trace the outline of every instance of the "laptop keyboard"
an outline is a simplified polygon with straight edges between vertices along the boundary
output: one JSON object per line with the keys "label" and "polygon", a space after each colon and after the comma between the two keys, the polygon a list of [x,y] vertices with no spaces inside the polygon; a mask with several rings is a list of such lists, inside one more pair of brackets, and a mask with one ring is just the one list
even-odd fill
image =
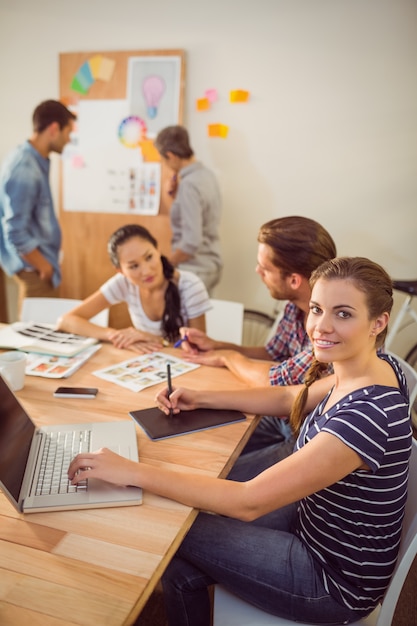
{"label": "laptop keyboard", "polygon": [[73,431],[53,432],[45,434],[45,444],[35,494],[40,495],[74,493],[88,490],[88,480],[82,481],[76,485],[72,485],[68,479],[68,468],[75,455],[81,452],[88,452],[90,448],[91,431],[87,430]]}

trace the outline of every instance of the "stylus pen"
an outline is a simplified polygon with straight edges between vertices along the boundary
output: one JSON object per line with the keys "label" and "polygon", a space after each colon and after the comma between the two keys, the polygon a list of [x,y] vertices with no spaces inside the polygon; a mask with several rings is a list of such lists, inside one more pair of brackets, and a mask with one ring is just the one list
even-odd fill
{"label": "stylus pen", "polygon": [[177,341],[175,342],[174,347],[175,348],[179,348],[183,341],[188,341],[188,337],[186,334],[185,336],[181,338]]}
{"label": "stylus pen", "polygon": [[[167,373],[168,393],[168,398],[169,398],[173,391],[172,386],[171,371],[171,367],[169,363],[167,363]],[[173,415],[173,411],[171,407],[170,409],[170,417],[174,416]]]}

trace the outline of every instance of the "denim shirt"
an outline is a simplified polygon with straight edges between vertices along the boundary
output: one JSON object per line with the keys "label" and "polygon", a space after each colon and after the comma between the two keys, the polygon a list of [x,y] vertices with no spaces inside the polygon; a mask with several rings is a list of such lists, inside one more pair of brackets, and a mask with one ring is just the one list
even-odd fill
{"label": "denim shirt", "polygon": [[20,256],[26,254],[37,248],[54,268],[52,283],[55,288],[61,283],[61,273],[59,263],[59,253],[61,245],[61,230],[54,209],[49,182],[50,160],[41,156],[37,150],[27,141],[11,153],[3,165],[0,180],[0,265],[9,276],[26,269],[34,269]]}

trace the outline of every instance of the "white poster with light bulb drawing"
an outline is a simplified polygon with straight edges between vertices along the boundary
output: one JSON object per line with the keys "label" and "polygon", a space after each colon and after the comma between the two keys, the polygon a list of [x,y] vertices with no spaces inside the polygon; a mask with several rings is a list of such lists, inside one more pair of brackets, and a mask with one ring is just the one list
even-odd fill
{"label": "white poster with light bulb drawing", "polygon": [[159,131],[167,126],[178,124],[179,120],[181,81],[181,58],[177,56],[142,56],[140,57],[130,57],[128,63],[127,98],[128,98],[130,115],[137,117],[144,122],[147,130],[147,137],[153,139]]}

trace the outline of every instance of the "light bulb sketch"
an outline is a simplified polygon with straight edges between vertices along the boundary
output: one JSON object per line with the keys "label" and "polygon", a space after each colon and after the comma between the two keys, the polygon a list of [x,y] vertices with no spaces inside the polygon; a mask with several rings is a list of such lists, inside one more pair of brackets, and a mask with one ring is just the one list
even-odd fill
{"label": "light bulb sketch", "polygon": [[149,75],[143,79],[142,85],[142,89],[146,105],[147,114],[150,119],[154,119],[158,113],[158,107],[165,90],[165,82],[162,77],[155,75]]}

